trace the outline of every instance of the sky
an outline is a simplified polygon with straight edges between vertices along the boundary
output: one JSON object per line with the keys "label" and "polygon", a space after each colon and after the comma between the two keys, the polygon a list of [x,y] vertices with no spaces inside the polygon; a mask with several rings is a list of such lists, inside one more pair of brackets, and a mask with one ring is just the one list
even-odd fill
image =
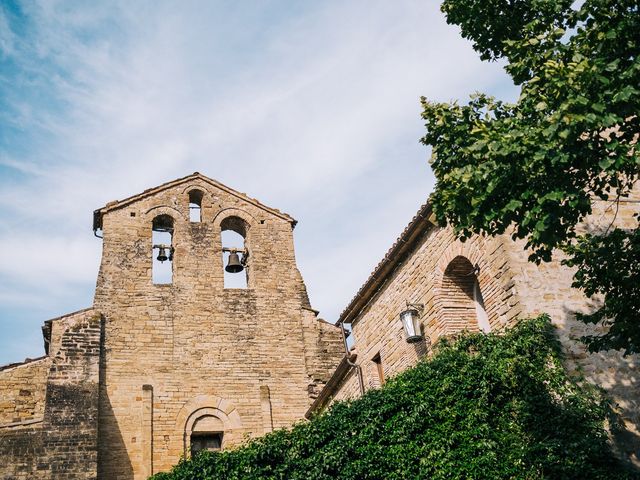
{"label": "sky", "polygon": [[92,305],[102,242],[92,234],[92,210],[165,182],[198,171],[295,217],[299,222],[294,232],[297,261],[314,307],[326,321],[334,322],[430,193],[435,181],[428,164],[429,150],[418,142],[425,130],[420,115],[420,95],[436,101],[466,101],[471,93],[481,90],[506,99],[515,97],[513,86],[499,64],[480,62],[468,41],[461,39],[457,27],[447,25],[437,2],[428,0],[360,1],[145,1],[0,1],[0,365],[44,354],[40,327],[45,320]]}

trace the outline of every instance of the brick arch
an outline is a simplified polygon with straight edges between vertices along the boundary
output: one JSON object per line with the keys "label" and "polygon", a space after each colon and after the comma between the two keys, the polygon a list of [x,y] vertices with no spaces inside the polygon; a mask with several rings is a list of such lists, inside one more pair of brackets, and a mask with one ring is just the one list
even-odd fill
{"label": "brick arch", "polygon": [[489,263],[486,259],[482,251],[474,241],[474,239],[464,242],[454,239],[451,244],[442,255],[437,265],[436,274],[437,283],[440,284],[444,275],[446,269],[453,259],[459,256],[465,257],[474,265],[478,264],[482,270],[485,268],[489,267]]}
{"label": "brick arch", "polygon": [[[452,334],[464,330],[479,331],[477,306],[478,292],[473,292],[476,287],[482,296],[486,290],[497,291],[494,284],[496,273],[485,251],[486,240],[476,236],[464,242],[452,238],[451,242],[438,261],[434,275],[435,299],[435,310],[437,317],[440,334]],[[483,308],[488,314],[488,306],[492,307],[492,311],[497,311],[494,297],[483,299]],[[477,264],[480,273],[467,276]],[[488,318],[488,324],[494,323],[495,319]]]}
{"label": "brick arch", "polygon": [[476,308],[475,293],[476,285],[478,281],[473,263],[466,256],[458,255],[451,260],[445,269],[440,285],[441,304],[440,309],[440,318],[445,324],[446,333],[453,333],[464,330],[478,331],[478,318]]}
{"label": "brick arch", "polygon": [[184,404],[176,417],[175,430],[183,432],[182,448],[185,456],[189,455],[190,439],[190,433],[196,421],[206,416],[215,416],[223,423],[225,435],[232,430],[242,428],[242,420],[235,406],[229,401],[214,395],[199,395]]}
{"label": "brick arch", "polygon": [[507,255],[504,250],[504,244],[501,237],[494,237],[488,238],[476,235],[465,242],[458,241],[452,233],[450,243],[441,256],[436,266],[433,278],[435,311],[438,321],[438,330],[442,333],[452,333],[448,325],[441,320],[445,317],[443,309],[446,303],[446,296],[442,289],[445,272],[450,263],[458,256],[465,257],[473,266],[478,265],[479,271],[477,278],[479,290],[483,298],[486,321],[492,330],[501,330],[510,320],[509,308],[519,302],[519,297],[511,280],[512,276]]}

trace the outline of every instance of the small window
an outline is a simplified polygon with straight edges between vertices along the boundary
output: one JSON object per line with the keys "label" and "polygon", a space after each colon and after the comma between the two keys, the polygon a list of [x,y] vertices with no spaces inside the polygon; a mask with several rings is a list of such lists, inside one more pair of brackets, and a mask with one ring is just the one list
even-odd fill
{"label": "small window", "polygon": [[173,256],[174,250],[172,242],[173,230],[173,218],[168,215],[159,215],[153,219],[152,226],[152,279],[154,284],[171,284],[173,271]]}
{"label": "small window", "polygon": [[194,457],[199,452],[203,450],[212,451],[220,451],[222,447],[222,440],[223,434],[220,432],[211,433],[207,432],[208,433],[193,432],[191,436],[191,457]]}
{"label": "small window", "polygon": [[192,457],[202,450],[213,451],[220,451],[223,446],[223,440],[224,424],[216,415],[204,415],[195,421],[191,429],[190,436],[190,453]]}
{"label": "small window", "polygon": [[379,384],[380,386],[384,385],[385,381],[384,373],[382,363],[381,357],[380,353],[378,353],[371,359],[374,364],[377,372]]}
{"label": "small window", "polygon": [[189,215],[190,221],[194,223],[198,223],[202,221],[201,212],[202,202],[203,196],[203,192],[199,190],[193,190],[189,192]]}

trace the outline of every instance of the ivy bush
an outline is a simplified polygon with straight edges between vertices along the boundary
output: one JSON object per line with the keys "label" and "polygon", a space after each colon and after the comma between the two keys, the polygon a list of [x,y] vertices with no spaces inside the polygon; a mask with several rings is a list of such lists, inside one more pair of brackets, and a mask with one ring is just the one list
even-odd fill
{"label": "ivy bush", "polygon": [[219,453],[202,452],[193,459],[180,461],[170,472],[154,475],[153,480],[243,480],[426,479],[615,479],[640,478],[612,455],[604,425],[610,411],[607,402],[597,389],[577,383],[568,377],[560,362],[560,347],[547,316],[519,323],[503,335],[464,334],[454,341],[445,341],[436,346],[434,355],[392,379],[382,389],[372,390],[357,400],[336,403],[324,413],[289,430],[279,430],[232,450]]}

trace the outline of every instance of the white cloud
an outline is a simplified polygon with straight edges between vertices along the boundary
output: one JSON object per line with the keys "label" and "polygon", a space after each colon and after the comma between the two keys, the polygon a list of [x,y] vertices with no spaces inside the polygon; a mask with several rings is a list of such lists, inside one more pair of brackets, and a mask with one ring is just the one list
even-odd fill
{"label": "white cloud", "polygon": [[[7,147],[0,151],[0,164],[23,175],[17,182],[4,182],[0,194],[0,242],[6,252],[0,254],[0,273],[57,304],[66,300],[75,306],[77,301],[65,286],[94,285],[100,246],[89,230],[91,211],[110,201],[197,170],[297,217],[301,222],[296,232],[297,257],[316,308],[333,321],[423,201],[433,180],[426,163],[427,151],[417,143],[422,131],[418,99],[421,94],[440,101],[463,96],[477,89],[497,89],[505,80],[497,65],[480,64],[472,50],[444,20],[434,2],[355,2],[227,4],[223,2],[144,2],[76,3],[50,1],[29,6],[28,16],[37,28],[17,53],[22,71],[4,74],[1,80],[27,82],[22,87],[38,95],[13,95],[8,101],[20,114],[19,128],[32,134],[33,146],[20,154]],[[13,289],[0,286],[0,301]],[[49,247],[60,254],[44,255]],[[32,318],[30,329],[42,319]]]}

